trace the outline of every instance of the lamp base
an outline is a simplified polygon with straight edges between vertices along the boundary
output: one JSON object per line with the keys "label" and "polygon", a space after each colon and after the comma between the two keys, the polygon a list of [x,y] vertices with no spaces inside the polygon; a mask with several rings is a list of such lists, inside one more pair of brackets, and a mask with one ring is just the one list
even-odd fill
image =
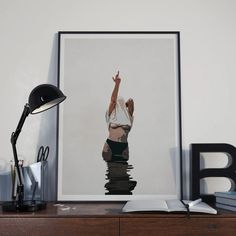
{"label": "lamp base", "polygon": [[28,200],[28,201],[19,202],[15,201],[11,201],[5,202],[2,203],[2,210],[6,212],[34,212],[39,210],[46,209],[46,205],[47,205],[45,201],[32,201]]}

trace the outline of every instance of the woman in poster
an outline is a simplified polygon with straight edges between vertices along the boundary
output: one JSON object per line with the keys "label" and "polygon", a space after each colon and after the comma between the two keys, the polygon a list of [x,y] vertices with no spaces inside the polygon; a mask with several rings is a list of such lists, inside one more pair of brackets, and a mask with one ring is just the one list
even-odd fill
{"label": "woman in poster", "polygon": [[109,182],[105,184],[105,188],[109,191],[105,194],[131,194],[137,183],[136,181],[131,181],[130,175],[127,172],[133,167],[127,163],[129,158],[128,135],[132,127],[133,121],[134,103],[132,99],[130,99],[126,102],[122,97],[118,97],[120,82],[121,84],[121,79],[119,76],[119,70],[116,75],[112,78],[115,83],[110,102],[109,107],[106,113],[106,121],[108,126],[109,134],[108,138],[104,145],[102,154],[103,158],[107,163],[108,168],[106,176]]}
{"label": "woman in poster", "polygon": [[112,78],[115,84],[112,94],[108,110],[106,113],[106,121],[108,126],[109,134],[108,138],[104,146],[102,156],[105,161],[126,161],[129,159],[128,136],[132,126],[133,122],[134,102],[131,98],[126,102],[122,97],[118,97],[119,87],[121,82],[121,78],[119,76],[119,70],[116,75]]}

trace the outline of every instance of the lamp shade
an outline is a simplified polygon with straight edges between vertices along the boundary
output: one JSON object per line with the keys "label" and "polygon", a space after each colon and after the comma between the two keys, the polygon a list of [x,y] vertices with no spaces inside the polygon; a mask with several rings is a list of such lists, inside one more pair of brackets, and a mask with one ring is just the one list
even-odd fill
{"label": "lamp shade", "polygon": [[35,114],[44,111],[53,107],[60,103],[66,99],[66,96],[62,93],[60,89],[53,85],[49,84],[41,84],[33,89],[29,96],[28,105],[29,103],[30,112],[31,114]]}

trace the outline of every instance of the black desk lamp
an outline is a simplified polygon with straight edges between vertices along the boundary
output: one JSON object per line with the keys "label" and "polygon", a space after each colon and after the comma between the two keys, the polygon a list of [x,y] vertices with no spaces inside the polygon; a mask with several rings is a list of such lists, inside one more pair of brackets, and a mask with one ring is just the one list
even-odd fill
{"label": "black desk lamp", "polygon": [[3,202],[2,207],[3,211],[35,211],[46,208],[46,202],[42,201],[24,201],[24,187],[22,179],[23,177],[20,170],[18,160],[16,145],[17,140],[22,128],[26,118],[30,113],[33,114],[39,113],[49,109],[57,105],[66,99],[66,97],[57,87],[50,84],[43,84],[34,88],[30,94],[28,102],[24,107],[24,109],[16,129],[11,136],[11,142],[13,150],[14,158],[15,165],[18,178],[17,191],[17,200],[8,202]]}

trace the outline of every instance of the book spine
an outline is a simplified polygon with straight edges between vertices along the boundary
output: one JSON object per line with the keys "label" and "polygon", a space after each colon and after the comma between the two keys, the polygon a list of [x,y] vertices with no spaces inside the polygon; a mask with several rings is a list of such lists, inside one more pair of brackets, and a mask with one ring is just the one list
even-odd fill
{"label": "book spine", "polygon": [[224,204],[216,203],[216,207],[222,209],[233,211],[236,211],[236,207]]}
{"label": "book spine", "polygon": [[232,199],[224,198],[220,197],[216,197],[216,203],[224,204],[232,206],[235,206],[236,208],[236,200]]}
{"label": "book spine", "polygon": [[233,199],[236,200],[236,192],[215,192],[215,197],[220,197],[229,199]]}

